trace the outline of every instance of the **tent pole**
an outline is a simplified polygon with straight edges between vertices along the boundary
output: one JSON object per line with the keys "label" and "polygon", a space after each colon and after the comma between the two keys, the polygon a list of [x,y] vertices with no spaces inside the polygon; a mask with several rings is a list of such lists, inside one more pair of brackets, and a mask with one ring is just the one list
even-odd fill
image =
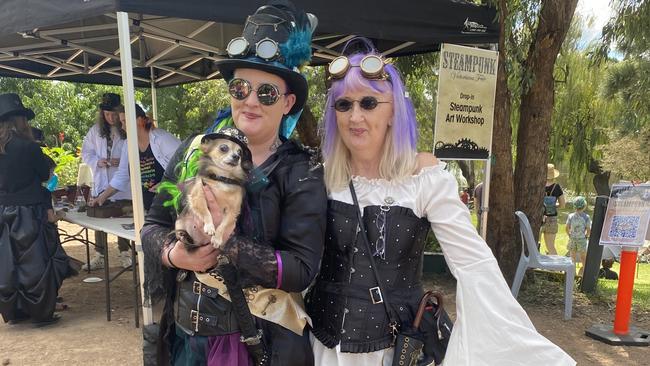
{"label": "tent pole", "polygon": [[138,268],[141,285],[140,287],[143,315],[143,322],[145,326],[153,323],[153,315],[149,299],[144,298],[143,284],[144,282],[144,255],[142,248],[141,239],[139,235],[144,221],[144,213],[141,180],[139,154],[135,109],[135,99],[134,90],[133,67],[131,55],[131,44],[130,39],[128,14],[125,12],[117,12],[118,29],[120,50],[120,58],[125,110],[127,122],[126,128],[127,134],[127,142],[131,190],[132,194],[133,210],[136,238],[135,243],[137,251]]}
{"label": "tent pole", "polygon": [[156,81],[155,76],[154,67],[150,67],[151,92],[151,93],[153,116],[154,121],[158,122],[158,111],[157,94]]}
{"label": "tent pole", "polygon": [[487,160],[485,160],[485,171],[483,184],[481,206],[482,204],[482,214],[480,218],[481,222],[481,232],[480,234],[484,240],[486,240],[487,226],[489,210],[489,194],[490,190],[491,168],[492,157],[491,153]]}

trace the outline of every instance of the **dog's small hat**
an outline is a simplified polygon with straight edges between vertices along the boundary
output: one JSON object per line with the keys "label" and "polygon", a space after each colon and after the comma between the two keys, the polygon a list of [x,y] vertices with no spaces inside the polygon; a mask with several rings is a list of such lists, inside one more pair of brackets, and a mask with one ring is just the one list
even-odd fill
{"label": "dog's small hat", "polygon": [[216,132],[209,133],[203,136],[200,143],[204,143],[210,140],[221,139],[226,139],[234,142],[238,144],[242,149],[242,160],[252,162],[252,155],[247,145],[248,144],[248,140],[244,133],[240,130],[236,128],[232,127],[229,127],[220,129]]}

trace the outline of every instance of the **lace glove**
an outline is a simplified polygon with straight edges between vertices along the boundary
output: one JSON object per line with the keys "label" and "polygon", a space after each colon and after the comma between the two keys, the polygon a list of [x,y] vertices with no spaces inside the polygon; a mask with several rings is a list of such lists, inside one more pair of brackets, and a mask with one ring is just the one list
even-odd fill
{"label": "lace glove", "polygon": [[246,287],[257,285],[268,288],[277,288],[278,263],[274,248],[269,245],[259,243],[249,237],[234,235],[224,245],[223,250],[223,254],[229,257],[230,260],[237,269],[241,286]]}

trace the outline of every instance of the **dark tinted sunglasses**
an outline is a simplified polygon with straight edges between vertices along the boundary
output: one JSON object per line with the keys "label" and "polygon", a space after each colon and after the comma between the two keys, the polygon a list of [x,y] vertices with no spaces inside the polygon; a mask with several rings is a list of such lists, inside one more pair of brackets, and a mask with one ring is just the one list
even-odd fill
{"label": "dark tinted sunglasses", "polygon": [[[261,83],[255,91],[258,99],[260,103],[266,106],[270,106],[275,104],[279,100],[280,96],[288,94],[289,93],[281,94],[278,87],[273,84],[267,83]],[[249,81],[239,78],[235,78],[230,81],[228,85],[230,95],[237,100],[244,100],[254,91]]]}
{"label": "dark tinted sunglasses", "polygon": [[378,101],[376,97],[371,96],[367,96],[359,100],[353,100],[342,98],[335,101],[333,107],[336,111],[341,112],[346,112],[352,109],[354,102],[357,102],[362,109],[367,110],[372,110],[376,108],[379,103],[391,103],[388,101]]}

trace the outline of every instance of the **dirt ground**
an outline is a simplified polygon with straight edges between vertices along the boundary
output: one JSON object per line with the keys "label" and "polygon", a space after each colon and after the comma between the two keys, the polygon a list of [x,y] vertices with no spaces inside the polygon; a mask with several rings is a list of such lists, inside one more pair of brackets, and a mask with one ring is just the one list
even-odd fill
{"label": "dirt ground", "polygon": [[[57,324],[37,329],[29,323],[11,325],[0,321],[0,361],[5,365],[142,365],[142,332],[134,325],[133,291],[131,273],[127,272],[111,284],[112,321],[106,322],[104,282],[86,283],[82,279],[91,276],[103,277],[103,270],[97,270],[89,275],[85,272],[64,282],[60,292],[69,308],[61,313],[62,318]],[[650,357],[650,349],[646,347],[613,347],[584,336],[584,331],[595,323],[613,324],[613,304],[592,301],[582,294],[575,294],[573,320],[562,321],[563,299],[559,282],[556,289],[532,295],[529,289],[523,288],[520,300],[539,332],[561,347],[581,365],[647,365]],[[445,276],[427,277],[426,281],[430,286],[444,291],[449,309],[453,309],[454,280]],[[63,245],[69,255],[85,261],[85,246],[74,242]],[[650,330],[650,313],[633,314],[632,323],[641,329]],[[117,248],[113,238],[109,237],[112,273],[118,272]]]}

